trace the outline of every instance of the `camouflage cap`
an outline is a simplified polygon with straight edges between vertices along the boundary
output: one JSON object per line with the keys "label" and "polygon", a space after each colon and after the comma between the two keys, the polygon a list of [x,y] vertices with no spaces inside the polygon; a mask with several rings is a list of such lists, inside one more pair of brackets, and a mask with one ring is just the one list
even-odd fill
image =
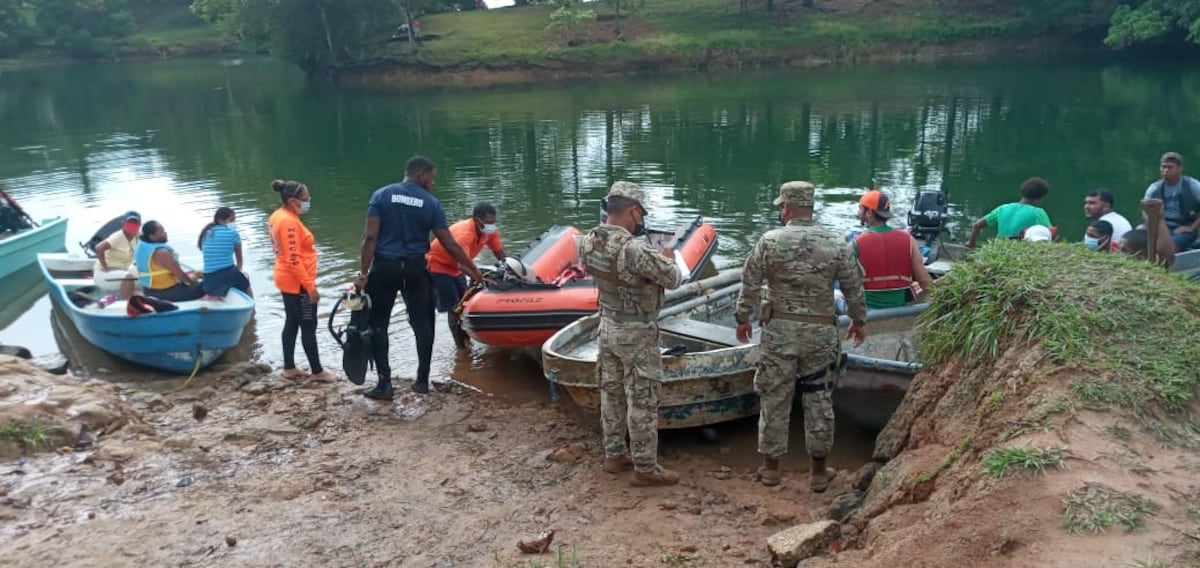
{"label": "camouflage cap", "polygon": [[814,200],[815,188],[811,183],[804,181],[793,181],[782,184],[780,188],[778,197],[774,200],[773,204],[777,206],[786,203],[793,206],[810,207],[814,206]]}
{"label": "camouflage cap", "polygon": [[611,197],[618,196],[628,198],[638,202],[643,205],[645,196],[644,191],[640,186],[632,182],[626,181],[617,181],[611,187],[606,197]]}

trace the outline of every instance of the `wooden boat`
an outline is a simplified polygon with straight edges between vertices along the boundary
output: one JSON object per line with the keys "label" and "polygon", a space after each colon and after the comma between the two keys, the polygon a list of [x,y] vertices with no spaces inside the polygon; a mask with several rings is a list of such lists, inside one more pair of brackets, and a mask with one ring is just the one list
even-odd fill
{"label": "wooden boat", "polygon": [[1194,281],[1200,282],[1200,249],[1186,251],[1176,254],[1170,272],[1182,275]]}
{"label": "wooden boat", "polygon": [[[572,226],[554,226],[532,242],[518,256],[517,270],[507,269],[501,280],[469,293],[462,301],[462,327],[473,340],[493,346],[518,348],[539,347],[555,332],[581,317],[596,313],[598,309],[598,292],[592,280],[578,264],[578,240],[583,233]],[[670,248],[679,252],[694,278],[709,261],[716,250],[717,236],[714,228],[698,216],[675,231],[648,231],[648,237],[655,246]]]}
{"label": "wooden boat", "polygon": [[177,302],[178,310],[129,317],[126,312],[126,301],[118,301],[102,307],[90,297],[94,292],[93,281],[89,274],[52,271],[49,267],[67,255],[60,253],[42,253],[37,257],[53,301],[67,314],[82,337],[98,348],[120,358],[143,365],[177,373],[188,373],[204,368],[240,342],[243,331],[254,311],[255,301],[240,290],[233,289],[222,301],[199,301]]}
{"label": "wooden boat", "polygon": [[15,233],[0,235],[0,278],[3,278],[35,263],[38,253],[46,253],[65,249],[65,237],[68,220],[64,216],[42,221],[40,225]]}
{"label": "wooden boat", "polygon": [[[701,426],[757,415],[759,406],[753,386],[753,379],[758,357],[758,326],[749,344],[737,342],[732,316],[733,304],[741,284],[734,284],[664,310],[660,325],[664,349],[684,349],[682,354],[663,356],[663,382],[660,394],[659,429],[671,429]],[[904,392],[921,365],[916,363],[912,332],[916,316],[927,308],[926,303],[906,307],[869,311],[868,340],[859,348],[845,343],[846,366],[838,377],[836,387],[839,391]],[[547,341],[542,350],[543,371],[554,390],[562,389],[576,402],[586,416],[598,422],[600,397],[595,368],[598,351],[598,315],[591,315],[566,326]],[[881,428],[893,409],[850,411],[850,419],[872,428]],[[843,316],[838,320],[842,329],[849,325],[849,319]]]}

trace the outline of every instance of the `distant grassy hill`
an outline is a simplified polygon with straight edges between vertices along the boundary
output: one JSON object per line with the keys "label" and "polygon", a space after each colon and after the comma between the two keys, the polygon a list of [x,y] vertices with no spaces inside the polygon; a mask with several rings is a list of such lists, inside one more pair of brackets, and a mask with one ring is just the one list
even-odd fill
{"label": "distant grassy hill", "polygon": [[554,9],[546,5],[430,15],[421,19],[423,35],[434,36],[412,52],[405,42],[388,42],[369,57],[436,66],[502,63],[548,64],[557,61],[581,62],[683,56],[732,54],[807,48],[826,48],[830,53],[850,55],[888,44],[938,45],[965,40],[1033,35],[1032,28],[1018,10],[993,10],[970,13],[934,8],[935,2],[910,1],[870,2],[862,0],[816,0],[813,8],[802,7],[800,1],[776,0],[774,12],[768,13],[761,2],[749,2],[752,8],[742,15],[738,2],[730,0],[648,0],[644,9],[623,20],[624,41],[616,40],[616,23],[608,3],[596,2],[585,5],[596,13],[596,20],[585,23],[575,42],[569,42],[563,33],[548,29]]}

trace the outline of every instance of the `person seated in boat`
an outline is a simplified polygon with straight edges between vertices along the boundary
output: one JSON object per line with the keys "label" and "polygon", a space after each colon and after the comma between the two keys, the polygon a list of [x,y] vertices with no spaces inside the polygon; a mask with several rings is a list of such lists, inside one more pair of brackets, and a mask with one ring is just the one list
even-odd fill
{"label": "person seated in boat", "polygon": [[1021,198],[1019,202],[1005,204],[997,207],[973,224],[971,236],[965,246],[974,249],[980,234],[984,228],[996,229],[998,238],[1021,238],[1024,230],[1034,225],[1052,226],[1049,216],[1041,206],[1042,201],[1050,190],[1048,183],[1041,177],[1033,177],[1024,181],[1020,188]]}
{"label": "person seated in boat", "polygon": [[1160,158],[1160,173],[1161,179],[1149,185],[1144,196],[1144,200],[1161,200],[1164,204],[1164,218],[1175,248],[1175,252],[1181,252],[1196,242],[1200,229],[1200,181],[1188,176],[1183,175],[1183,157],[1177,152],[1167,152]]}
{"label": "person seated in boat", "polygon": [[1119,242],[1114,240],[1114,226],[1108,221],[1098,219],[1092,222],[1086,229],[1084,243],[1088,249],[1105,253],[1114,252],[1119,249]]}
{"label": "person seated in boat", "polygon": [[890,210],[890,198],[880,190],[870,190],[860,198],[858,214],[859,220],[869,228],[855,237],[849,246],[863,269],[865,275],[863,280],[868,308],[874,309],[900,307],[912,301],[924,290],[929,290],[933,283],[932,279],[924,265],[924,259],[914,238],[906,231],[893,229],[886,224],[893,214]]}
{"label": "person seated in boat", "polygon": [[0,189],[0,234],[10,233],[15,233],[32,228],[31,220],[28,216],[11,196],[6,192]]}
{"label": "person seated in boat", "polygon": [[[1152,219],[1156,220],[1158,227],[1154,249],[1157,255],[1157,263],[1167,266],[1173,264],[1176,245],[1164,217],[1164,205],[1161,199],[1148,199],[1141,202],[1142,209],[1147,219]],[[1140,227],[1126,233],[1120,245],[1120,252],[1144,260],[1149,260],[1148,253],[1150,239],[1149,232],[1146,228]]]}
{"label": "person seated in boat", "polygon": [[162,224],[156,221],[149,221],[142,226],[141,237],[135,249],[134,256],[141,284],[145,294],[173,302],[190,301],[200,299],[205,293],[196,273],[184,271],[178,261],[177,253],[167,244],[168,236]]}
{"label": "person seated in boat", "polygon": [[1085,194],[1084,211],[1090,222],[1101,221],[1109,223],[1112,230],[1110,242],[1118,244],[1126,231],[1132,230],[1132,225],[1125,217],[1113,210],[1114,197],[1112,192],[1106,189],[1096,189]]}
{"label": "person seated in boat", "polygon": [[[468,348],[468,338],[461,328],[460,316],[453,311],[467,290],[467,280],[462,268],[441,243],[435,240],[431,243],[427,258],[437,299],[436,310],[447,314],[448,325],[457,348]],[[498,261],[503,262],[508,256],[503,247],[497,227],[497,210],[490,202],[480,202],[475,205],[472,217],[455,223],[448,228],[452,236],[470,258],[474,259],[485,246],[492,251]]]}
{"label": "person seated in boat", "polygon": [[96,260],[93,267],[94,283],[99,291],[106,294],[119,293],[121,299],[126,300],[133,296],[138,284],[138,278],[134,258],[134,252],[141,227],[141,217],[137,211],[128,211],[124,216],[124,223],[119,230],[115,231],[95,246]]}
{"label": "person seated in boat", "polygon": [[252,295],[249,279],[242,269],[243,261],[241,238],[236,228],[236,212],[228,207],[220,207],[216,211],[212,222],[204,227],[197,241],[197,246],[203,253],[204,271],[202,281],[205,300],[220,300],[229,292],[230,288],[235,288]]}

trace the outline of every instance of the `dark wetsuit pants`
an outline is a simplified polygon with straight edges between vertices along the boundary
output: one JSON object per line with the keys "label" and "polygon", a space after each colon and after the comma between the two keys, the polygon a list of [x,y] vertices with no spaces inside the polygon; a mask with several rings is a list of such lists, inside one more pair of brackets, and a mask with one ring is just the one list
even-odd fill
{"label": "dark wetsuit pants", "polygon": [[428,384],[435,332],[435,304],[432,279],[424,254],[400,258],[387,258],[376,256],[372,264],[366,288],[372,302],[371,320],[373,352],[377,371],[381,382],[390,381],[392,377],[388,356],[388,329],[397,293],[402,296],[406,309],[409,324],[414,333],[418,359],[416,382]]}
{"label": "dark wetsuit pants", "polygon": [[295,369],[294,353],[297,334],[301,335],[301,342],[310,366],[310,372],[314,374],[324,371],[320,361],[316,335],[317,323],[317,310],[310,300],[307,292],[302,286],[299,294],[282,293],[283,302],[285,310],[285,321],[282,332],[284,363],[284,369]]}

